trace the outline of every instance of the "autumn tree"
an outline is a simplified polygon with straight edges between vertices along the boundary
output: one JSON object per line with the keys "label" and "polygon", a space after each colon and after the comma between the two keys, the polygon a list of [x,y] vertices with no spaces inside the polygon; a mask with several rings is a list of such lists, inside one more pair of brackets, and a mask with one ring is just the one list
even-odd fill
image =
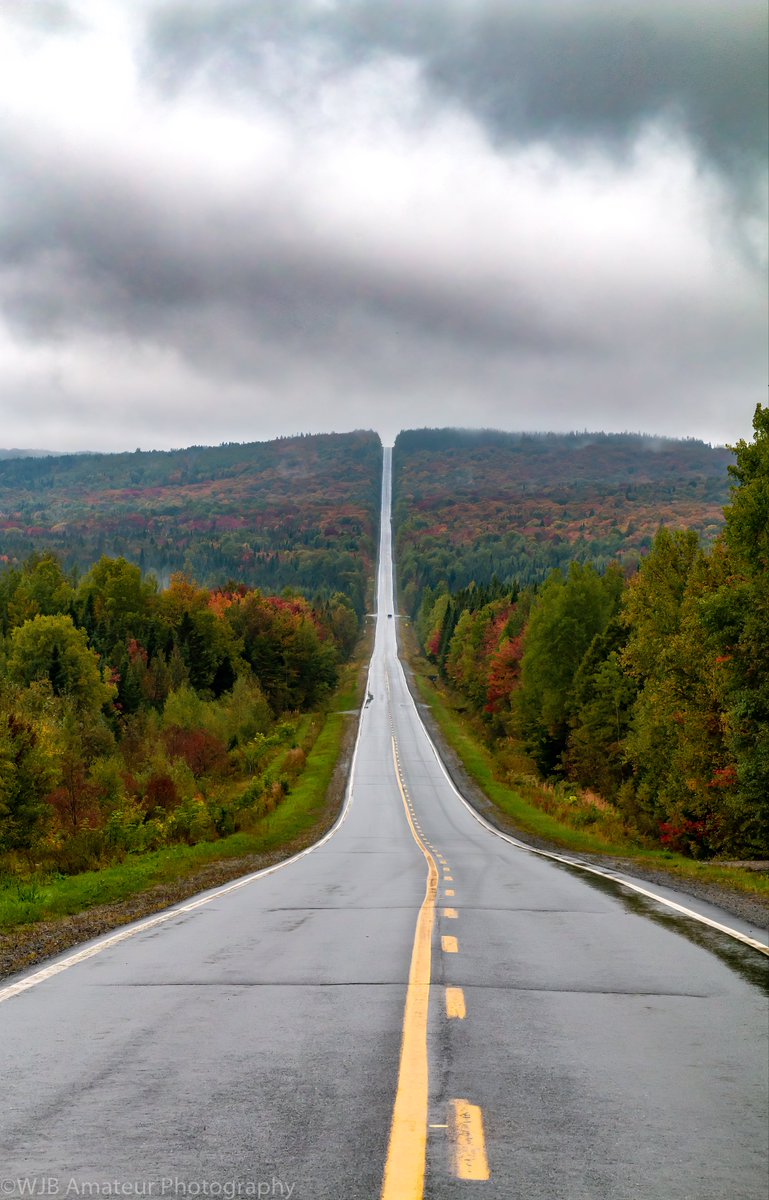
{"label": "autumn tree", "polygon": [[50,822],[51,810],[46,798],[56,780],[57,766],[33,721],[14,711],[13,707],[3,704],[0,708],[0,851],[17,850],[29,850],[42,835]]}
{"label": "autumn tree", "polygon": [[78,589],[77,604],[80,622],[86,630],[92,645],[100,654],[111,656],[116,648],[124,646],[129,638],[146,639],[157,589],[153,580],[143,580],[140,568],[123,558],[114,559],[102,557],[85,576]]}
{"label": "autumn tree", "polygon": [[728,741],[736,766],[739,812],[735,814],[743,853],[764,855],[769,853],[769,407],[758,405],[753,417],[754,441],[741,440],[734,448],[737,462],[728,468],[735,481],[726,514],[725,538],[727,557],[723,581],[703,603],[703,619],[719,648],[719,665],[724,681]]}
{"label": "autumn tree", "polygon": [[103,706],[110,703],[115,693],[114,688],[103,680],[97,653],[89,647],[85,631],[76,628],[70,616],[37,616],[12,631],[7,665],[7,676],[11,682],[24,687],[36,682],[46,681],[54,696],[70,696],[80,710],[98,714]]}
{"label": "autumn tree", "polygon": [[612,569],[601,576],[591,564],[572,563],[567,576],[556,570],[551,574],[538,595],[531,611],[521,666],[521,685],[518,695],[518,710],[523,734],[530,751],[542,769],[549,772],[558,768],[567,745],[570,715],[574,704],[574,681],[583,658],[595,636],[603,632],[617,609],[623,585],[623,578],[620,570]]}
{"label": "autumn tree", "polygon": [[700,549],[696,532],[659,530],[652,551],[627,589],[621,615],[629,633],[621,661],[639,688],[627,737],[626,756],[633,777],[620,793],[624,810],[646,832],[659,835],[676,849],[699,854],[712,852],[729,842],[725,790],[730,762],[724,736],[724,716],[717,648],[702,619],[703,606],[723,572],[722,554],[707,555]]}
{"label": "autumn tree", "polygon": [[37,615],[54,615],[70,613],[74,602],[75,591],[56,557],[50,553],[31,556],[19,570],[8,572],[0,590],[0,611],[3,625],[6,631]]}

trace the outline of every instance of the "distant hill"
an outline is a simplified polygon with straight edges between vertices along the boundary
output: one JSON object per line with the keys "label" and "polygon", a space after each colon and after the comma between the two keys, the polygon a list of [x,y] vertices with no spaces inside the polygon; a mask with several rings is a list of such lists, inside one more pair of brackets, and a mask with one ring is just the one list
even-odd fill
{"label": "distant hill", "polygon": [[5,458],[0,463],[0,561],[13,567],[34,552],[53,550],[67,567],[85,571],[102,555],[126,557],[166,583],[173,572],[184,571],[205,587],[234,581],[276,592],[289,585],[309,593],[343,590],[361,612],[365,604],[366,581],[375,555],[381,473],[381,443],[376,433],[362,431],[168,451]]}
{"label": "distant hill", "polygon": [[6,448],[0,448],[0,460],[20,458],[39,457],[53,456],[56,452],[48,450],[38,449]]}
{"label": "distant hill", "polygon": [[676,440],[629,434],[513,434],[487,430],[426,429],[401,432],[394,447],[394,520],[400,587],[409,606],[414,608],[424,587],[447,583],[450,589],[489,582],[496,573],[501,581],[540,582],[552,568],[576,559],[604,567],[613,559],[631,570],[649,546],[660,524],[697,529],[705,542],[712,540],[723,525],[723,507],[729,496],[728,464],[734,460],[731,451],[692,439]]}

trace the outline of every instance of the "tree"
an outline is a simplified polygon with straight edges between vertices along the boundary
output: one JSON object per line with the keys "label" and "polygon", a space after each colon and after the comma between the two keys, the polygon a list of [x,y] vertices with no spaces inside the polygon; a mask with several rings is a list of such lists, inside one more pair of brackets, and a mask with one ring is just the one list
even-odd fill
{"label": "tree", "polygon": [[737,462],[728,468],[735,481],[730,504],[726,509],[727,569],[723,583],[703,602],[703,622],[715,637],[720,653],[720,664],[724,679],[728,742],[736,763],[739,839],[743,853],[764,855],[769,852],[769,407],[758,405],[754,415],[754,442],[741,441],[733,448]]}
{"label": "tree", "polygon": [[695,532],[670,530],[659,531],[651,552],[627,590],[622,615],[629,634],[621,661],[639,688],[627,738],[627,759],[633,778],[622,791],[622,807],[644,831],[659,836],[675,848],[699,855],[729,846],[732,837],[728,790],[731,761],[726,743],[722,680],[716,643],[703,622],[703,605],[723,579],[724,558],[718,547],[710,557],[699,548]]}
{"label": "tree", "polygon": [[9,594],[8,607],[8,620],[11,627],[17,626],[37,615],[52,615],[69,613],[76,593],[66,577],[58,560],[53,554],[48,554],[34,555],[24,563],[21,572],[17,573]]}
{"label": "tree", "polygon": [[124,645],[131,636],[144,641],[153,611],[157,588],[153,580],[143,581],[139,567],[121,558],[113,559],[104,556],[91,569],[82,581],[78,590],[77,606],[92,643],[100,653],[109,656],[117,646]]}
{"label": "tree", "polygon": [[573,562],[565,579],[558,569],[550,575],[534,603],[525,638],[518,706],[523,733],[529,749],[542,769],[549,772],[558,767],[567,744],[569,718],[574,704],[573,685],[579,666],[594,637],[603,632],[617,609],[623,585],[623,577],[619,570],[611,569],[601,576],[591,564],[584,565]]}
{"label": "tree", "polygon": [[110,703],[115,694],[114,686],[105,682],[100,671],[98,655],[89,647],[85,632],[75,628],[70,616],[37,616],[11,632],[7,672],[9,680],[24,687],[39,681],[46,681],[54,695],[71,697],[80,710],[98,714],[104,705]]}
{"label": "tree", "polygon": [[30,850],[46,830],[51,816],[51,809],[46,798],[56,779],[56,768],[54,760],[32,722],[7,707],[0,707],[0,851],[15,850]]}
{"label": "tree", "polygon": [[620,785],[627,776],[625,740],[637,691],[634,681],[622,667],[620,652],[626,640],[626,633],[615,615],[602,634],[595,636],[582,661],[574,679],[573,700],[567,756],[568,773],[582,785],[597,790],[605,799],[613,800]]}

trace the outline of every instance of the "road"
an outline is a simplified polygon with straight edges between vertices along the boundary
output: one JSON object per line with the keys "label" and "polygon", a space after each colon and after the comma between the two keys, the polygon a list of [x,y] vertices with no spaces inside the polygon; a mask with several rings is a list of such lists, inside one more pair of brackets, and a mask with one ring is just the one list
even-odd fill
{"label": "road", "polygon": [[389,532],[389,459],[386,455],[376,640],[350,789],[341,821],[320,845],[278,869],[230,884],[0,986],[0,1195],[273,1196],[351,1200],[473,1197],[532,1200],[767,1198],[767,958],[739,941],[612,882],[546,859],[497,837],[480,823],[452,789],[419,720],[397,659]]}

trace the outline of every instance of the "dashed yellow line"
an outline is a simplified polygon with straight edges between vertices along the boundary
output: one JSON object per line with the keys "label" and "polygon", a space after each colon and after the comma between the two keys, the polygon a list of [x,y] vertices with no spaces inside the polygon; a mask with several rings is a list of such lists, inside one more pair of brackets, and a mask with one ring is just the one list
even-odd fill
{"label": "dashed yellow line", "polygon": [[442,950],[446,953],[458,953],[458,941],[456,937],[447,935],[443,935],[441,939]]}
{"label": "dashed yellow line", "polygon": [[462,988],[454,986],[446,987],[445,1000],[447,1018],[452,1019],[465,1019],[466,1015],[466,1007],[465,996]]}
{"label": "dashed yellow line", "polygon": [[445,889],[444,894],[447,897],[454,897],[455,893],[454,889]]}
{"label": "dashed yellow line", "polygon": [[482,1113],[480,1107],[473,1105],[466,1099],[453,1099],[449,1105],[449,1134],[452,1144],[453,1171],[458,1178],[468,1180],[489,1180],[490,1174],[486,1152]]}
{"label": "dashed yellow line", "polygon": [[437,865],[415,829],[398,767],[396,742],[393,737],[393,754],[398,784],[411,833],[425,857],[428,867],[425,896],[418,915],[414,939],[404,1013],[399,1072],[381,1195],[381,1200],[423,1200],[428,1114],[428,1074],[427,1035],[431,964],[431,945],[438,881]]}
{"label": "dashed yellow line", "polygon": [[443,908],[443,917],[450,919],[458,919],[458,914],[456,908]]}

